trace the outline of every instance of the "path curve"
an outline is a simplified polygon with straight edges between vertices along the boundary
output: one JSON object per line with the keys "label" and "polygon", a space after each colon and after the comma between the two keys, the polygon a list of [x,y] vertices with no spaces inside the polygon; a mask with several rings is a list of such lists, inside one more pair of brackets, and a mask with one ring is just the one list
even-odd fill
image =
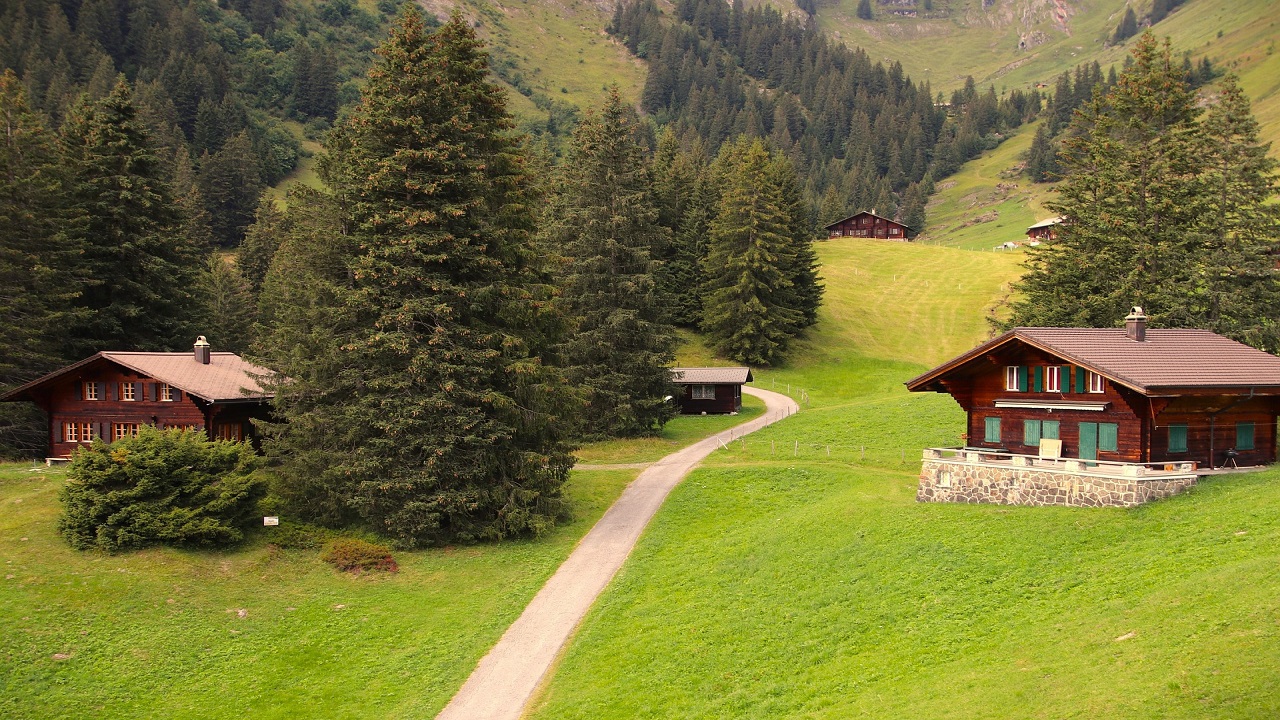
{"label": "path curve", "polygon": [[642,532],[672,489],[703,459],[723,444],[796,413],[799,408],[794,400],[779,393],[744,386],[743,392],[764,400],[767,413],[669,455],[642,472],[621,494],[484,658],[451,701],[438,715],[436,720],[518,720],[545,674],[580,621],[628,556]]}

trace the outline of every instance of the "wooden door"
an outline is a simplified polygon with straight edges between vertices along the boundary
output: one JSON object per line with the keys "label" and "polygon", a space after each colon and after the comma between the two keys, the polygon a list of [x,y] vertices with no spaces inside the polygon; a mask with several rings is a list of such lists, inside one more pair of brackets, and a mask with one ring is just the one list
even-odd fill
{"label": "wooden door", "polygon": [[1097,460],[1098,434],[1098,423],[1090,422],[1081,422],[1079,425],[1079,450],[1078,455],[1080,459],[1089,460]]}

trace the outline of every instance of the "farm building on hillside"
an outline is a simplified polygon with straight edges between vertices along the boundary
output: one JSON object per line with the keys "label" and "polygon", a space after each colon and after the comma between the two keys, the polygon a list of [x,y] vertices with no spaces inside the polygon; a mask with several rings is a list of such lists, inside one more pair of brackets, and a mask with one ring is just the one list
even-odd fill
{"label": "farm building on hillside", "polygon": [[739,412],[742,404],[742,385],[753,380],[750,369],[746,367],[704,367],[700,368],[672,368],[672,381],[682,389],[676,400],[682,414],[718,414]]}
{"label": "farm building on hillside", "polygon": [[885,239],[901,241],[909,241],[913,237],[911,228],[901,223],[877,215],[873,212],[863,211],[825,227],[829,234],[829,238],[852,237]]}
{"label": "farm building on hillside", "polygon": [[1030,241],[1045,241],[1053,239],[1056,233],[1056,227],[1063,222],[1064,218],[1060,217],[1055,217],[1038,222],[1027,228],[1027,236]]}
{"label": "farm building on hillside", "polygon": [[241,440],[254,437],[250,419],[268,417],[270,394],[260,386],[257,379],[271,372],[250,363],[231,352],[212,352],[203,335],[195,343],[193,352],[101,352],[1,395],[0,402],[30,401],[48,413],[50,457],[68,457],[76,447],[98,437],[111,441],[136,434],[140,425],[203,430],[210,439]]}
{"label": "farm building on hillside", "polygon": [[[1136,307],[1123,329],[1055,328],[1016,328],[906,383],[909,390],[949,393],[967,413],[964,454],[968,459],[1008,461],[1038,472],[1074,461],[1073,467],[1094,474],[1109,472],[1154,479],[1161,472],[1178,472],[1194,481],[1196,468],[1272,463],[1276,460],[1276,421],[1280,408],[1280,358],[1202,329],[1146,329],[1146,316]],[[1014,489],[984,488],[985,501],[1015,502],[998,494]],[[1152,486],[1136,486],[1134,502],[1149,499]],[[1130,504],[1125,502],[1081,502],[1085,504]]]}

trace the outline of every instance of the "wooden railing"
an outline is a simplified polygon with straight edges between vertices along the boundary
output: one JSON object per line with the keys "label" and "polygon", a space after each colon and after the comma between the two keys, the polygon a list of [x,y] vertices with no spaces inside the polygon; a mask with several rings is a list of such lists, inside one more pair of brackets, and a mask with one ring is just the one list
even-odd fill
{"label": "wooden railing", "polygon": [[924,459],[937,459],[970,462],[1005,464],[1015,467],[1021,467],[1062,470],[1067,472],[1098,473],[1140,477],[1173,474],[1186,474],[1195,472],[1198,466],[1195,461],[1151,462],[1146,463],[1070,458],[1051,458],[976,447],[950,447],[946,448],[925,448]]}

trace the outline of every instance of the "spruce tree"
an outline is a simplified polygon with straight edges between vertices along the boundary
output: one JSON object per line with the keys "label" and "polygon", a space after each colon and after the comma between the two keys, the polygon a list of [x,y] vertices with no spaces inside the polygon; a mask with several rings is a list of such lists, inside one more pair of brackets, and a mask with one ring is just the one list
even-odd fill
{"label": "spruce tree", "polygon": [[258,162],[247,133],[242,132],[227,140],[222,147],[212,154],[206,153],[201,159],[199,171],[199,185],[212,219],[211,228],[217,242],[224,247],[236,247],[243,238],[245,230],[252,222],[263,188],[258,169]]}
{"label": "spruce tree", "polygon": [[814,232],[809,205],[804,199],[795,167],[791,161],[780,153],[773,153],[768,179],[778,191],[789,232],[789,243],[780,253],[778,263],[790,285],[779,294],[780,303],[797,312],[798,320],[789,332],[794,335],[817,322],[817,311],[820,306],[824,289],[818,274],[819,263],[813,245]]}
{"label": "spruce tree", "polygon": [[792,239],[782,191],[771,179],[772,161],[760,140],[725,146],[718,160],[723,191],[716,218],[711,222],[708,254],[703,266],[705,281],[703,328],[717,351],[737,361],[763,366],[774,363],[784,355],[794,330],[803,323],[803,313],[785,304],[786,295],[792,284],[779,261],[787,252]]}
{"label": "spruce tree", "polygon": [[580,435],[585,438],[636,436],[655,432],[674,414],[674,406],[665,399],[676,394],[669,369],[674,360],[675,333],[667,314],[668,302],[657,287],[655,254],[665,249],[669,235],[658,223],[647,159],[633,137],[638,119],[613,87],[598,114],[590,112],[575,132],[552,215],[556,218],[551,233],[564,258],[560,282],[563,306],[574,322],[573,331],[559,350],[568,378],[582,398]]}
{"label": "spruce tree", "polygon": [[312,345],[308,358],[285,353],[275,367],[291,379],[276,386],[278,408],[287,424],[272,428],[267,447],[281,462],[286,487],[323,492],[328,500],[310,499],[312,513],[327,505],[331,520],[352,512],[405,547],[499,538],[545,531],[564,510],[561,489],[573,461],[562,438],[567,395],[563,378],[538,360],[564,332],[547,278],[531,254],[533,216],[526,177],[501,88],[489,81],[487,57],[460,14],[429,34],[419,10],[407,5],[369,72],[360,103],[330,137],[325,179],[350,217],[351,253],[342,276],[324,287],[335,305],[318,309],[330,328],[282,326],[271,337],[300,336]]}
{"label": "spruce tree", "polygon": [[92,104],[82,100],[71,112],[60,133],[68,177],[68,232],[82,250],[74,272],[85,278],[75,305],[81,312],[80,319],[64,332],[70,355],[86,355],[99,350],[156,350],[189,347],[196,304],[192,296],[200,255],[182,238],[180,217],[142,124],[137,120],[128,85],[121,80],[106,99]]}
{"label": "spruce tree", "polygon": [[256,311],[254,300],[246,281],[235,264],[218,255],[210,255],[203,273],[199,277],[198,292],[201,308],[198,320],[199,330],[214,347],[239,354],[244,353],[250,348]]}

